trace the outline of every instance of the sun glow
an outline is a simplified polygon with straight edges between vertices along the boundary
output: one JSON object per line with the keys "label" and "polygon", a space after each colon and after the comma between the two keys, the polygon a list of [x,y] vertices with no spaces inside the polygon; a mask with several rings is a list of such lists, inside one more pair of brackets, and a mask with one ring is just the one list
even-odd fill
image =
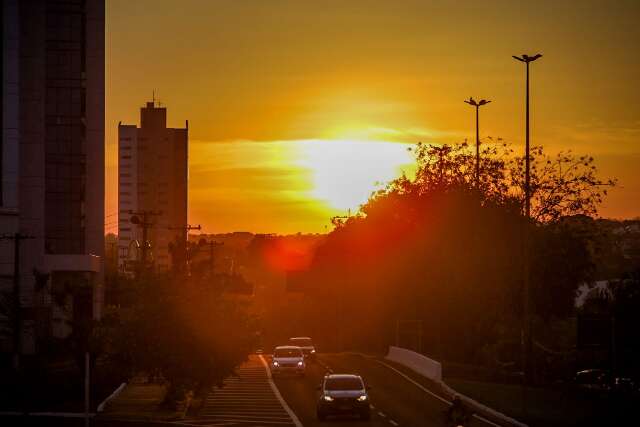
{"label": "sun glow", "polygon": [[414,160],[408,150],[409,144],[382,141],[334,140],[306,140],[299,142],[300,148],[297,164],[310,170],[312,179],[310,197],[325,202],[331,208],[342,211],[355,210],[368,199],[372,192],[382,187],[388,182],[401,175],[402,171],[409,171]]}

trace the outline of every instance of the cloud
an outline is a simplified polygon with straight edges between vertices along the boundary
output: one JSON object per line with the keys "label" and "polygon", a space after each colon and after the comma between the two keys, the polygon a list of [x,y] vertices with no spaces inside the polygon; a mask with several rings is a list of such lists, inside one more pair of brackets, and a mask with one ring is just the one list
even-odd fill
{"label": "cloud", "polygon": [[640,121],[625,124],[623,123],[605,123],[597,121],[587,123],[583,123],[573,126],[558,126],[553,130],[556,135],[554,139],[554,146],[582,147],[586,150],[593,154],[605,153],[616,154],[640,154]]}
{"label": "cloud", "polygon": [[190,178],[190,189],[194,190],[215,188],[228,190],[239,189],[248,189],[270,191],[304,191],[309,190],[309,173],[305,168],[289,167],[260,167],[256,166],[218,167],[208,168],[204,166],[200,168],[196,167],[191,169]]}

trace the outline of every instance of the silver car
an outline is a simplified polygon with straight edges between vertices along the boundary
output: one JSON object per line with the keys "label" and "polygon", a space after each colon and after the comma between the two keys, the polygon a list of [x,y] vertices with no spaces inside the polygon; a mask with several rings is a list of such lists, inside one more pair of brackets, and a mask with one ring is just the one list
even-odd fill
{"label": "silver car", "polygon": [[271,371],[273,376],[284,374],[293,374],[301,376],[304,376],[305,372],[305,360],[303,352],[301,348],[296,346],[279,346],[274,349],[271,365]]}
{"label": "silver car", "polygon": [[311,338],[307,337],[293,337],[289,339],[289,345],[297,346],[301,348],[305,356],[310,359],[315,359],[316,355],[316,351],[315,347]]}

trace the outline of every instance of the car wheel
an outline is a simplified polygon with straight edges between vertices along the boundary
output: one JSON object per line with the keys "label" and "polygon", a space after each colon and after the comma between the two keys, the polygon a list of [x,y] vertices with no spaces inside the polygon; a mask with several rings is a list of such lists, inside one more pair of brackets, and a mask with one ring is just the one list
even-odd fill
{"label": "car wheel", "polygon": [[371,417],[370,411],[366,410],[367,411],[363,411],[360,413],[360,417],[362,420],[369,421]]}
{"label": "car wheel", "polygon": [[326,414],[320,411],[318,411],[317,414],[317,419],[322,422],[326,420]]}

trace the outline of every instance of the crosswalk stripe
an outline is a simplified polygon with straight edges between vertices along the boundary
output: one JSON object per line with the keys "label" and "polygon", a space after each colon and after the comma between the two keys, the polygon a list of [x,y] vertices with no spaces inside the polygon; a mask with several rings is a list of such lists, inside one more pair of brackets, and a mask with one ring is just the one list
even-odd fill
{"label": "crosswalk stripe", "polygon": [[268,368],[261,359],[253,356],[244,365],[237,369],[234,376],[224,380],[222,386],[214,386],[204,400],[204,404],[197,417],[184,421],[183,426],[188,424],[203,426],[231,425],[262,426],[297,426],[291,415],[283,406],[281,401],[277,396],[269,379]]}

